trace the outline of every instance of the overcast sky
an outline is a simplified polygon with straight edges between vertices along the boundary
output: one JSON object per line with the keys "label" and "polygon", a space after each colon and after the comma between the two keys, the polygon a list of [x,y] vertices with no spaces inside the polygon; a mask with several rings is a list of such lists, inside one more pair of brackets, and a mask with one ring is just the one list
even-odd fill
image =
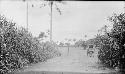
{"label": "overcast sky", "polygon": [[[98,2],[94,1],[95,2],[87,1],[66,1],[66,4],[61,4],[57,3],[58,6],[62,12],[62,14],[61,16],[55,8],[55,5],[53,8],[53,40],[58,41],[64,41],[65,38],[69,38],[84,39],[84,35],[87,35],[87,39],[94,37],[95,34],[96,36],[98,29],[100,29],[103,25],[107,25],[110,23],[106,20],[108,16],[112,16],[113,13],[120,13],[124,11],[124,2],[120,1],[122,2],[116,1],[118,2],[111,1],[110,3],[109,1],[107,2],[102,1]],[[30,33],[31,31],[34,36],[38,36],[38,35],[41,31],[46,32],[50,27],[50,10],[49,6],[41,7],[40,9],[40,5],[44,2],[36,1],[29,1],[29,11],[29,27]],[[8,18],[12,20],[18,24],[20,26],[26,27],[26,2],[19,1],[15,1],[3,0],[5,1],[0,1],[0,14],[3,14]],[[32,4],[34,4],[34,7],[32,7]]]}

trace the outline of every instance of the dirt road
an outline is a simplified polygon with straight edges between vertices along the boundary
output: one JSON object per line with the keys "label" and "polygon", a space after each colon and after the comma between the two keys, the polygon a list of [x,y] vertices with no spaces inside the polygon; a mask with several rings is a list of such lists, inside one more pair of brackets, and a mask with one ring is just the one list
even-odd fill
{"label": "dirt road", "polygon": [[43,72],[45,72],[45,74],[57,74],[61,74],[63,71],[63,74],[77,74],[81,73],[79,74],[90,73],[107,73],[107,74],[112,71],[106,68],[99,68],[99,65],[97,64],[98,60],[97,55],[96,57],[96,53],[94,57],[88,57],[86,54],[86,50],[82,49],[84,48],[80,48],[70,47],[69,50],[69,54],[68,52],[68,48],[66,47],[59,47],[59,51],[63,54],[62,55],[61,57],[57,57],[52,59],[47,60],[47,62],[44,62],[36,64],[32,66],[28,67],[24,70],[25,71],[19,74],[34,74],[34,71],[35,72],[39,72],[40,73],[35,73],[35,74],[41,74],[43,73],[44,74]]}

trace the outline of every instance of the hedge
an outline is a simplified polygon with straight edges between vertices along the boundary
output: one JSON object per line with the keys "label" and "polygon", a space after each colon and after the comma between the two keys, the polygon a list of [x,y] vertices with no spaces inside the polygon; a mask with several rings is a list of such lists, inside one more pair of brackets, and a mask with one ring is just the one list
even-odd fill
{"label": "hedge", "polygon": [[6,74],[14,71],[18,69],[20,69],[29,64],[41,62],[45,61],[50,58],[54,57],[58,55],[58,56],[62,55],[58,52],[60,51],[55,50],[55,47],[53,47],[53,44],[41,43],[40,42],[37,38],[33,37],[31,33],[29,32],[24,28],[23,27],[19,28],[16,27],[16,23],[13,22],[8,20],[8,19],[3,16],[0,15],[0,57],[1,55],[0,60],[1,58],[0,63],[0,73],[2,74]]}
{"label": "hedge", "polygon": [[100,49],[98,57],[102,64],[107,67],[113,69],[118,68],[120,72],[121,71],[125,71],[125,45],[124,47],[125,43],[125,13],[120,13],[122,14],[115,14],[111,17],[109,19],[112,23],[113,27],[110,32],[105,34],[106,35],[102,35],[99,37],[98,35],[98,40],[100,40],[100,46],[99,51]]}

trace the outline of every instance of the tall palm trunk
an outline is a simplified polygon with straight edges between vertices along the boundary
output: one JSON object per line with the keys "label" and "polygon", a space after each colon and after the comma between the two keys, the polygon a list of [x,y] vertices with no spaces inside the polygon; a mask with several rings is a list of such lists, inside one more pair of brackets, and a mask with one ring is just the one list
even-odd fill
{"label": "tall palm trunk", "polygon": [[50,21],[50,42],[52,42],[52,15],[53,17],[52,13],[53,1],[51,1],[50,6],[51,10]]}
{"label": "tall palm trunk", "polygon": [[124,14],[125,12],[125,0],[124,2]]}
{"label": "tall palm trunk", "polygon": [[26,12],[26,16],[27,28],[27,32],[28,30],[28,0],[27,2],[27,7]]}

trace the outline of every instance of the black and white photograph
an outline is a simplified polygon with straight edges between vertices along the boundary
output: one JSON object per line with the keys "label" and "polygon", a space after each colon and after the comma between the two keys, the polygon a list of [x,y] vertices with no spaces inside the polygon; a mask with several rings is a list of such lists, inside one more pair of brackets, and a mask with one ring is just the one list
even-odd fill
{"label": "black and white photograph", "polygon": [[0,0],[0,74],[124,74],[125,72],[125,1],[93,1],[61,0]]}

